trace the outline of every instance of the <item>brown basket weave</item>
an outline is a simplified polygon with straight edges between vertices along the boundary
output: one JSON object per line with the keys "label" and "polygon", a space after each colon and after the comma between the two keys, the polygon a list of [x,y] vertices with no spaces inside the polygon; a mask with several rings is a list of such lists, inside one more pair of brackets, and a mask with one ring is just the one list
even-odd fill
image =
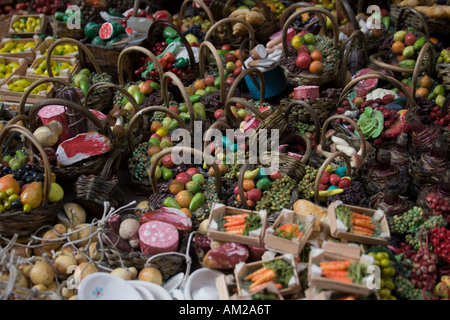
{"label": "brown basket weave", "polygon": [[48,224],[52,224],[56,219],[57,214],[63,207],[62,202],[54,203],[49,203],[49,197],[51,185],[51,165],[45,152],[40,144],[33,135],[31,131],[22,126],[16,124],[5,126],[0,135],[0,154],[2,151],[3,143],[8,136],[13,133],[19,133],[36,148],[39,154],[38,155],[43,162],[44,177],[43,188],[43,197],[41,206],[26,213],[21,210],[10,212],[5,212],[0,215],[0,233],[4,236],[10,237],[16,234],[20,237],[25,237],[30,235],[43,225]]}
{"label": "brown basket weave", "polygon": [[[331,20],[333,27],[333,45],[336,50],[339,50],[339,33],[337,21],[334,15],[325,9],[314,7],[306,7],[297,11],[289,17],[284,25],[282,32],[283,54],[284,56],[280,63],[282,69],[288,82],[293,85],[321,85],[332,82],[338,78],[339,74],[341,61],[339,57],[338,61],[332,66],[324,67],[319,74],[313,74],[308,71],[303,71],[298,73],[294,73],[288,70],[288,69],[283,62],[284,59],[293,58],[289,56],[290,47],[287,42],[287,31],[291,24],[300,16],[305,13],[316,13],[320,15],[322,14],[326,16]],[[322,25],[323,30],[327,30],[326,25]]]}
{"label": "brown basket weave", "polygon": [[439,63],[437,64],[436,65],[436,70],[438,77],[440,77],[442,79],[442,83],[443,83],[447,91],[450,91],[450,63]]}
{"label": "brown basket weave", "polygon": [[[321,123],[327,119],[333,112],[335,108],[336,104],[338,100],[330,98],[319,98],[312,100],[309,99],[305,100],[298,100],[287,97],[280,100],[280,108],[286,108],[292,103],[299,101],[303,101],[311,106],[320,122]],[[294,113],[288,115],[290,122],[295,121],[305,122],[309,122],[313,119],[308,111],[304,109],[295,109]]]}
{"label": "brown basket weave", "polygon": [[50,16],[50,25],[53,32],[53,36],[58,39],[59,38],[71,38],[79,40],[83,38],[84,38],[84,25],[79,28],[69,29],[66,22],[56,20],[54,16]]}
{"label": "brown basket weave", "polygon": [[[359,30],[355,30],[352,34],[347,40],[344,48],[344,52],[342,60],[342,65],[340,77],[340,86],[343,87],[350,81],[352,76],[359,70],[363,69],[369,63],[369,59],[367,47],[367,41],[365,35]],[[350,61],[350,54],[354,48],[356,42],[358,44],[363,55],[363,61]]]}
{"label": "brown basket weave", "polygon": [[111,154],[101,172],[99,175],[80,175],[75,183],[74,200],[87,210],[94,216],[100,219],[102,216],[104,208],[104,202],[108,201],[113,208],[118,208],[124,204],[124,193],[119,187],[119,180],[115,176],[120,166],[121,156],[120,150],[116,149]]}
{"label": "brown basket weave", "polygon": [[[253,6],[262,9],[265,19],[265,21],[259,26],[253,28],[255,32],[255,36],[258,41],[262,43],[266,43],[270,40],[270,36],[275,33],[278,29],[278,20],[275,14],[271,11],[269,7],[264,4],[262,0],[254,0],[255,5]],[[237,1],[235,0],[228,0],[225,4],[223,13],[227,16],[231,13],[231,9],[232,5]]]}
{"label": "brown basket weave", "polygon": [[184,0],[181,6],[179,16],[179,21],[181,22],[183,21],[185,17],[188,4],[192,2],[194,5],[194,3],[200,7],[206,15],[212,26],[215,22],[215,19],[212,13],[209,8],[203,1],[199,0]]}
{"label": "brown basket weave", "polygon": [[[205,41],[209,41],[213,43],[217,48],[224,44],[228,44],[234,49],[239,49],[242,42],[244,38],[255,38],[255,32],[253,28],[250,23],[243,19],[235,18],[223,18],[215,23],[208,31],[205,36]],[[242,37],[234,36],[232,30],[235,23],[240,23],[244,25],[248,31],[248,35]]]}
{"label": "brown basket weave", "polygon": [[[80,55],[84,55],[88,57],[95,69],[95,73],[99,74],[103,73],[100,67],[99,62],[100,56],[96,53],[92,51],[85,45],[79,41],[69,38],[62,38],[53,42],[49,48],[46,59],[47,65],[50,65],[51,53],[56,46],[63,43],[70,43],[78,46]],[[112,90],[103,90],[91,96],[88,100],[87,106],[91,109],[102,111],[106,106],[112,105],[113,101],[114,95]],[[52,77],[53,75],[51,69],[49,69],[49,76]],[[85,104],[86,96],[80,101]]]}
{"label": "brown basket weave", "polygon": [[[143,143],[144,139],[148,139],[149,135],[145,136],[145,130],[141,129],[150,126],[143,126],[138,128],[137,132],[140,135],[136,135],[133,129],[138,124],[142,125],[142,119],[144,115],[148,114],[152,114],[157,111],[165,112],[177,120],[181,128],[188,129],[187,125],[185,123],[180,117],[180,116],[170,109],[162,106],[150,106],[140,110],[134,115],[129,124],[128,133],[128,147],[132,155],[133,152],[139,144]],[[151,195],[153,191],[150,180],[147,178],[140,180],[134,176],[133,172],[130,172],[129,184],[135,191],[138,195],[142,195],[147,196]],[[130,160],[128,164],[130,167]]]}
{"label": "brown basket weave", "polygon": [[[169,27],[173,28],[177,33],[183,43],[184,47],[187,51],[189,58],[189,65],[192,71],[180,77],[180,79],[185,86],[191,84],[197,76],[197,66],[194,54],[191,46],[186,39],[186,37],[182,34],[181,30],[172,23],[166,20],[158,20],[153,22],[149,29],[147,37],[149,46],[152,47],[153,44],[157,42],[165,27]],[[160,80],[158,79],[154,79],[150,77],[149,79],[154,80]],[[162,75],[158,74],[158,78]]]}
{"label": "brown basket weave", "polygon": [[[30,129],[33,133],[38,126],[38,112],[44,107],[50,105],[62,105],[82,113],[85,117],[85,118],[93,123],[97,129],[99,133],[104,135],[112,141],[113,141],[112,133],[108,125],[104,126],[94,114],[84,107],[65,99],[50,98],[38,102],[31,108],[29,112]],[[89,158],[70,166],[66,166],[52,165],[52,171],[58,179],[69,180],[74,180],[83,174],[99,174],[107,160],[111,151],[115,149],[113,143],[110,151],[104,154]]]}

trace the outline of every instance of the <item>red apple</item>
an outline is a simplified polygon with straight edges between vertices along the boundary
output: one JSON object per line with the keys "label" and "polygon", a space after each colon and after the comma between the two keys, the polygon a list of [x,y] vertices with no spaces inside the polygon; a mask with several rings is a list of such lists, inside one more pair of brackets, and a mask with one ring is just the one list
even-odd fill
{"label": "red apple", "polygon": [[240,150],[244,151],[248,151],[248,145],[244,143],[245,144],[240,144],[239,147]]}
{"label": "red apple", "polygon": [[328,189],[328,186],[324,184],[319,184],[319,191],[324,191]]}
{"label": "red apple", "polygon": [[336,174],[331,174],[330,177],[330,183],[333,185],[338,185],[341,178]]}
{"label": "red apple", "polygon": [[170,136],[166,136],[162,138],[161,137],[161,141],[167,140],[172,141]]}
{"label": "red apple", "polygon": [[217,120],[225,115],[225,113],[223,109],[217,109],[214,113],[214,118]]}
{"label": "red apple", "polygon": [[175,166],[175,165],[170,154],[169,154],[167,155],[166,155],[161,159],[163,166],[167,168],[171,168]]}
{"label": "red apple", "polygon": [[282,178],[282,174],[278,171],[273,171],[270,175],[270,179],[273,180],[281,179]]}
{"label": "red apple", "polygon": [[207,148],[210,154],[214,154],[215,152],[216,146],[214,142],[212,142],[208,144]]}
{"label": "red apple", "polygon": [[154,18],[156,20],[171,20],[171,16],[169,12],[165,10],[160,10],[155,13]]}
{"label": "red apple", "polygon": [[153,134],[152,134],[150,138],[154,138],[155,137],[159,139],[161,142],[162,138],[160,135],[159,135],[155,133]]}
{"label": "red apple", "polygon": [[234,193],[234,194],[238,195],[239,193],[239,187],[240,186],[236,185],[233,191]]}
{"label": "red apple", "polygon": [[179,114],[179,112],[178,108],[174,106],[170,106],[169,109],[173,111],[177,114]]}
{"label": "red apple", "polygon": [[381,16],[384,17],[389,16],[389,11],[383,8],[381,8],[380,11]]}
{"label": "red apple", "polygon": [[340,179],[340,180],[338,184],[338,188],[343,189],[350,187],[351,183],[351,181],[347,178],[343,177],[345,178]]}
{"label": "red apple", "polygon": [[233,84],[235,79],[232,77],[227,77],[226,80],[226,84],[230,86]]}
{"label": "red apple", "polygon": [[221,50],[224,50],[231,51],[232,49],[230,44],[225,44],[221,46]]}
{"label": "red apple", "polygon": [[414,44],[417,39],[417,38],[414,34],[410,33],[409,33],[405,36],[405,40],[404,41],[406,46],[410,46]]}
{"label": "red apple", "polygon": [[330,183],[330,173],[325,171],[322,175],[320,182],[322,184],[326,185]]}
{"label": "red apple", "polygon": [[247,195],[247,199],[252,201],[255,202],[259,201],[261,199],[262,193],[260,189],[255,188],[250,190],[249,190]]}
{"label": "red apple", "polygon": [[226,53],[224,57],[226,63],[227,62],[235,62],[237,58],[236,58],[235,54],[231,53]]}
{"label": "red apple", "polygon": [[309,54],[305,52],[303,52],[299,54],[296,60],[296,63],[297,67],[304,70],[308,69],[311,62],[311,58]]}
{"label": "red apple", "polygon": [[204,78],[204,82],[206,86],[214,86],[215,78],[214,76],[210,75],[209,75]]}
{"label": "red apple", "polygon": [[198,173],[198,170],[195,168],[190,168],[186,170],[186,173],[190,175],[191,177]]}
{"label": "red apple", "polygon": [[306,30],[302,30],[298,33],[297,34],[298,36],[303,37],[304,37],[305,33],[306,35]]}
{"label": "red apple", "polygon": [[233,71],[233,75],[236,77],[240,75],[239,74],[242,72],[242,68],[240,65],[239,67],[235,67],[237,68]]}
{"label": "red apple", "polygon": [[192,177],[188,174],[186,172],[182,172],[180,173],[176,176],[176,180],[183,182],[185,184],[192,180]]}
{"label": "red apple", "polygon": [[310,52],[309,48],[307,48],[309,47],[305,45],[301,45],[297,50],[297,53],[300,54],[300,53],[305,52],[309,54]]}

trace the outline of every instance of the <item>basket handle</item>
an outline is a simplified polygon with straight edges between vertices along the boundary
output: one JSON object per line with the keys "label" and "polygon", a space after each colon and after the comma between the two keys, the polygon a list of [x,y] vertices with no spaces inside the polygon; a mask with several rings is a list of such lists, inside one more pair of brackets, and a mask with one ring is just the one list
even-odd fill
{"label": "basket handle", "polygon": [[399,14],[397,20],[396,30],[401,30],[402,27],[401,24],[404,19],[404,15],[408,13],[415,14],[419,19],[422,25],[423,30],[426,37],[426,38],[430,38],[429,28],[428,24],[423,14],[421,13],[417,10],[412,7],[406,6],[402,6],[400,9]]}
{"label": "basket handle", "polygon": [[80,112],[98,128],[100,134],[106,135],[105,128],[98,118],[90,111],[86,108],[72,101],[58,98],[50,98],[48,99],[44,99],[39,101],[33,105],[29,112],[30,129],[32,132],[37,128],[37,124],[36,120],[39,110],[46,106],[51,105],[60,105],[65,106]]}
{"label": "basket handle", "polygon": [[120,86],[124,86],[125,84],[123,72],[123,65],[124,65],[123,61],[125,56],[130,52],[140,52],[144,54],[151,59],[155,66],[158,71],[158,73],[161,79],[161,77],[164,72],[164,70],[162,66],[155,55],[149,50],[143,47],[139,46],[131,46],[122,50],[119,55],[117,63],[117,68],[119,84]]}
{"label": "basket handle", "polygon": [[[296,2],[294,3],[293,3],[285,9],[280,17],[279,24],[279,29],[282,30],[288,17],[296,11],[296,9],[300,8],[313,7],[313,6],[311,3],[307,2]],[[319,16],[321,20],[322,17],[323,16]]]}
{"label": "basket handle", "polygon": [[336,3],[336,13],[337,17],[339,17],[342,9],[342,11],[344,15],[353,25],[355,29],[355,30],[359,30],[359,24],[356,19],[356,17],[353,10],[349,4],[347,0],[337,0]]}
{"label": "basket handle", "polygon": [[[93,65],[96,73],[98,74],[102,74],[102,71],[95,57],[91,51],[82,43],[81,42],[71,38],[62,38],[53,42],[48,49],[46,58],[46,62],[47,66],[51,66],[51,58],[53,50],[56,46],[62,43],[70,43],[78,46],[79,50],[82,50],[89,58],[89,59]],[[49,77],[53,77],[53,73],[51,69],[52,68],[47,68]]]}
{"label": "basket handle", "polygon": [[231,111],[231,106],[232,104],[236,104],[238,103],[244,105],[246,109],[248,109],[253,113],[254,113],[256,118],[261,121],[265,119],[265,117],[257,108],[253,106],[253,104],[242,98],[235,97],[232,97],[228,98],[225,104],[225,110],[224,108],[225,118],[225,122],[231,127],[237,127],[238,125],[237,121],[238,121],[234,116]]}
{"label": "basket handle", "polygon": [[[288,56],[288,45],[286,40],[287,38],[287,31],[290,25],[294,22],[296,18],[300,16],[304,13],[311,12],[323,14],[329,18],[332,24],[333,30],[333,44],[335,49],[339,48],[339,29],[338,25],[337,20],[333,14],[327,10],[322,8],[314,7],[306,7],[308,8],[303,8],[297,11],[288,18],[282,29],[283,49],[284,56]],[[321,28],[326,28],[323,24]]]}
{"label": "basket handle", "polygon": [[443,116],[447,115],[450,105],[450,93],[449,93],[444,101],[442,108],[442,116]]}
{"label": "basket handle", "polygon": [[210,20],[211,24],[215,24],[215,20],[209,8],[203,1],[199,0],[184,0],[181,6],[180,11],[180,19],[182,20],[184,19],[187,7],[187,5],[191,2],[192,2],[200,6],[202,9],[207,15],[209,20]]}
{"label": "basket handle", "polygon": [[341,81],[342,85],[345,85],[346,71],[347,71],[349,54],[351,53],[352,46],[353,46],[356,40],[359,44],[362,48],[363,55],[364,61],[364,65],[368,65],[369,59],[367,49],[367,41],[365,35],[359,30],[355,30],[348,39],[345,45],[342,63],[341,77]]}
{"label": "basket handle", "polygon": [[165,72],[161,78],[161,94],[167,107],[169,107],[169,103],[170,101],[169,96],[168,83],[169,77],[179,89],[185,103],[186,103],[190,117],[191,134],[194,134],[195,130],[195,112],[192,103],[184,86],[180,79],[172,72]]}
{"label": "basket handle", "polygon": [[133,96],[123,87],[122,86],[107,82],[99,82],[92,86],[91,86],[86,94],[84,101],[84,107],[89,110],[88,106],[89,98],[98,90],[104,89],[108,89],[108,88],[117,90],[132,104],[134,108],[134,112],[137,112],[140,108]]}
{"label": "basket handle", "polygon": [[315,180],[314,189],[314,195],[315,203],[318,204],[320,203],[319,194],[319,190],[320,182],[321,178],[327,167],[331,162],[333,160],[338,157],[342,157],[344,160],[346,164],[346,176],[351,176],[351,166],[349,157],[344,153],[339,151],[340,152],[335,152],[330,155],[324,162],[319,169],[318,173]]}
{"label": "basket handle", "polygon": [[360,145],[362,152],[361,156],[365,159],[367,154],[366,140],[362,131],[355,121],[352,119],[346,116],[342,115],[334,115],[330,117],[324,122],[322,129],[322,134],[321,138],[322,148],[326,152],[328,148],[328,142],[326,138],[326,133],[328,126],[331,122],[332,121],[336,119],[340,119],[348,121],[352,126],[354,129],[358,131],[361,142]]}
{"label": "basket handle", "polygon": [[105,165],[101,172],[99,176],[103,179],[107,180],[111,179],[114,174],[116,173],[120,166],[121,160],[121,152],[119,149],[115,149],[109,157],[105,164]]}
{"label": "basket handle", "polygon": [[159,152],[156,156],[150,167],[149,174],[153,191],[153,193],[158,193],[159,191],[155,174],[156,167],[158,163],[164,156],[172,153],[189,152],[191,155],[199,157],[204,158],[208,157],[210,161],[206,162],[212,163],[207,167],[213,167],[216,180],[216,189],[219,196],[222,188],[222,178],[221,173],[218,166],[215,162],[213,158],[205,153],[197,149],[188,147],[183,147],[177,146],[175,147],[167,148]]}
{"label": "basket handle", "polygon": [[205,131],[203,149],[205,150],[211,141],[210,141],[213,131],[209,131],[215,129],[216,129],[219,127],[224,127],[227,129],[233,129],[224,121],[216,121]]}
{"label": "basket handle", "polygon": [[292,139],[296,139],[297,142],[300,139],[304,141],[306,145],[306,149],[304,154],[301,160],[302,163],[306,164],[308,161],[312,153],[312,146],[310,138],[305,134],[303,133],[297,132],[293,132],[288,134],[280,140],[280,144],[285,144],[283,143],[287,142]]}
{"label": "basket handle", "polygon": [[[159,25],[172,28],[176,31],[184,45],[187,51],[189,58],[190,65],[191,69],[191,73],[196,73],[196,68],[195,57],[192,49],[190,45],[187,41],[178,27],[177,27],[172,23],[166,20],[157,20],[152,23],[149,29],[147,37],[148,41],[148,43],[152,43],[152,41],[154,38],[153,34]],[[161,77],[161,72],[160,75]]]}
{"label": "basket handle", "polygon": [[[242,23],[247,29],[249,33],[249,37],[251,38],[255,38],[255,33],[253,28],[250,23],[243,19],[237,18],[224,18],[214,23],[211,27],[207,32],[204,39],[206,41],[211,41],[210,39],[216,30],[221,26],[225,24],[229,24],[230,28],[227,28],[227,32],[231,33],[232,31],[231,23]],[[250,49],[252,49],[252,46],[250,46]]]}
{"label": "basket handle", "polygon": [[349,82],[346,86],[342,91],[339,99],[337,105],[338,107],[342,103],[346,96],[357,84],[363,80],[368,79],[375,78],[384,80],[389,82],[397,88],[404,94],[407,99],[410,110],[415,109],[415,101],[411,94],[408,91],[403,84],[394,78],[381,73],[373,71],[373,72],[368,73],[358,77]]}
{"label": "basket handle", "polygon": [[132,17],[136,17],[139,9],[140,4],[143,2],[145,2],[149,4],[151,8],[151,0],[135,0],[134,3],[133,8]]}
{"label": "basket handle", "polygon": [[[269,8],[260,0],[253,0],[254,4],[255,2],[259,8],[263,9],[263,13],[267,21],[270,21],[271,17],[271,12]],[[235,0],[228,0],[225,4],[223,12],[227,15],[231,13],[230,10],[231,5],[235,2],[237,1]]]}
{"label": "basket handle", "polygon": [[244,79],[246,75],[252,76],[252,74],[256,74],[259,79],[260,104],[261,103],[262,105],[265,101],[265,79],[263,74],[262,71],[255,67],[250,67],[242,70],[242,71],[235,79],[228,91],[226,99],[229,100],[234,94],[238,86]]}
{"label": "basket handle", "polygon": [[208,49],[211,52],[216,62],[217,67],[219,71],[220,83],[220,102],[222,106],[225,102],[225,84],[226,86],[225,77],[225,71],[220,57],[216,49],[212,43],[208,41],[204,41],[200,44],[199,51],[199,72],[200,76],[205,75],[205,61],[208,57],[207,52]]}
{"label": "basket handle", "polygon": [[300,106],[306,109],[309,113],[312,118],[315,125],[315,140],[317,146],[320,142],[320,126],[321,128],[320,120],[317,114],[310,104],[306,103],[306,102],[301,100],[297,100],[292,102],[287,106],[284,114],[286,119],[288,119],[290,113],[293,107],[298,106]]}
{"label": "basket handle", "polygon": [[429,62],[426,67],[428,75],[432,73],[432,69],[433,59],[435,52],[434,47],[430,42],[426,42],[422,48],[421,49],[419,53],[413,73],[412,78],[411,95],[415,95],[416,88],[419,75],[420,72],[422,68],[422,64],[425,57],[425,55],[428,51],[429,57]]}
{"label": "basket handle", "polygon": [[128,131],[128,145],[130,150],[133,151],[135,148],[135,144],[133,138],[133,128],[138,121],[144,114],[153,113],[157,111],[159,111],[164,112],[168,114],[173,118],[177,120],[179,124],[183,129],[187,129],[187,127],[185,123],[178,114],[177,114],[172,110],[168,108],[161,106],[150,106],[140,110],[134,115],[130,121]]}
{"label": "basket handle", "polygon": [[28,87],[26,89],[21,98],[19,105],[19,114],[25,114],[25,105],[28,97],[35,88],[42,84],[50,82],[51,83],[60,84],[67,87],[71,87],[70,83],[65,80],[59,78],[51,77],[47,77],[49,78],[45,78],[39,79],[35,81]]}
{"label": "basket handle", "polygon": [[39,152],[41,158],[43,162],[44,175],[43,190],[43,204],[45,207],[48,203],[48,198],[50,191],[52,181],[51,180],[51,166],[45,151],[41,145],[36,139],[33,134],[30,130],[22,126],[16,124],[12,124],[4,127],[0,134],[0,154],[4,153],[3,152],[3,143],[7,136],[11,133],[15,132],[21,134],[34,145]]}
{"label": "basket handle", "polygon": [[[245,38],[241,43],[241,44],[239,48],[240,55],[239,53],[239,58],[241,62],[243,71],[244,71],[247,69],[242,52],[244,52],[244,48],[247,43],[252,43],[252,42],[256,45],[260,44],[259,43],[256,39],[250,38]],[[258,84],[258,83],[254,77],[253,74],[248,74],[248,75],[250,79],[256,87],[260,86],[261,88],[261,84]],[[260,100],[261,99],[265,97],[264,94],[260,96]],[[260,79],[262,78],[257,74]],[[265,84],[264,86],[264,91],[265,89]],[[256,68],[256,69],[260,70],[257,68]]]}

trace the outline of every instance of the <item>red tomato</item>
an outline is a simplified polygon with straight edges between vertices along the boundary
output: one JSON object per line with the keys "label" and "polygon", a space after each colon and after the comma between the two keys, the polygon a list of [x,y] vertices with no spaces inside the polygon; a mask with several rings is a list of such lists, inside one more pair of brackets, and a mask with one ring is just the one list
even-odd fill
{"label": "red tomato", "polygon": [[175,55],[174,54],[170,52],[166,52],[165,54],[164,52],[163,59],[168,63],[173,63],[176,59]]}
{"label": "red tomato", "polygon": [[186,174],[187,173],[191,176],[192,176],[198,173],[198,170],[195,168],[190,168],[186,170]]}
{"label": "red tomato", "polygon": [[158,60],[164,70],[167,68],[167,62],[162,58],[158,58]]}
{"label": "red tomato", "polygon": [[214,117],[216,120],[224,116],[225,114],[223,109],[217,109],[214,113]]}

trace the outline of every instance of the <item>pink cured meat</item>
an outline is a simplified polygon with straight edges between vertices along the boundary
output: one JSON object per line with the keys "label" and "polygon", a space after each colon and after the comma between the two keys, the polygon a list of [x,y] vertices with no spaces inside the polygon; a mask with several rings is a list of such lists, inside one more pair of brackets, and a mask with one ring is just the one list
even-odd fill
{"label": "pink cured meat", "polygon": [[235,265],[241,262],[245,262],[249,257],[249,251],[246,246],[233,242],[229,242],[210,250],[209,253],[208,258],[215,264],[219,265],[223,268],[234,268]]}
{"label": "pink cured meat", "polygon": [[57,158],[57,162],[59,165],[68,166],[93,156],[100,155],[108,152],[111,147],[111,141],[105,136],[96,132],[88,132],[86,133],[82,133],[72,138],[66,140],[59,145],[56,151]]}
{"label": "pink cured meat", "polygon": [[151,221],[149,222],[143,223],[139,229],[139,237],[141,252],[145,255],[154,255],[159,253],[172,252],[177,251],[179,243],[179,234],[177,229],[172,225],[168,223],[157,221]]}
{"label": "pink cured meat", "polygon": [[319,86],[302,86],[304,85],[294,88],[294,98],[297,99],[305,99],[314,100],[318,98],[319,96]]}
{"label": "pink cured meat", "polygon": [[58,144],[65,140],[70,138],[69,125],[65,107],[62,105],[48,105],[39,110],[38,115],[44,126],[52,121],[60,122],[63,128],[62,132],[59,136]]}
{"label": "pink cured meat", "polygon": [[247,122],[244,126],[243,128],[244,132],[247,132],[249,130],[255,129],[259,126],[260,122],[258,119],[254,118],[253,118]]}
{"label": "pink cured meat", "polygon": [[[89,111],[93,113],[98,119],[101,123],[103,127],[106,125],[106,121],[107,117],[105,114],[100,111],[93,109],[89,109]],[[92,123],[93,122],[88,120],[87,123],[87,131],[98,131],[98,128]]]}
{"label": "pink cured meat", "polygon": [[159,221],[168,223],[173,225],[179,230],[190,231],[192,227],[192,223],[191,219],[186,216],[182,211],[175,208],[171,208],[161,207],[160,209],[154,210],[143,214],[139,221],[142,224],[146,222],[153,221]]}

